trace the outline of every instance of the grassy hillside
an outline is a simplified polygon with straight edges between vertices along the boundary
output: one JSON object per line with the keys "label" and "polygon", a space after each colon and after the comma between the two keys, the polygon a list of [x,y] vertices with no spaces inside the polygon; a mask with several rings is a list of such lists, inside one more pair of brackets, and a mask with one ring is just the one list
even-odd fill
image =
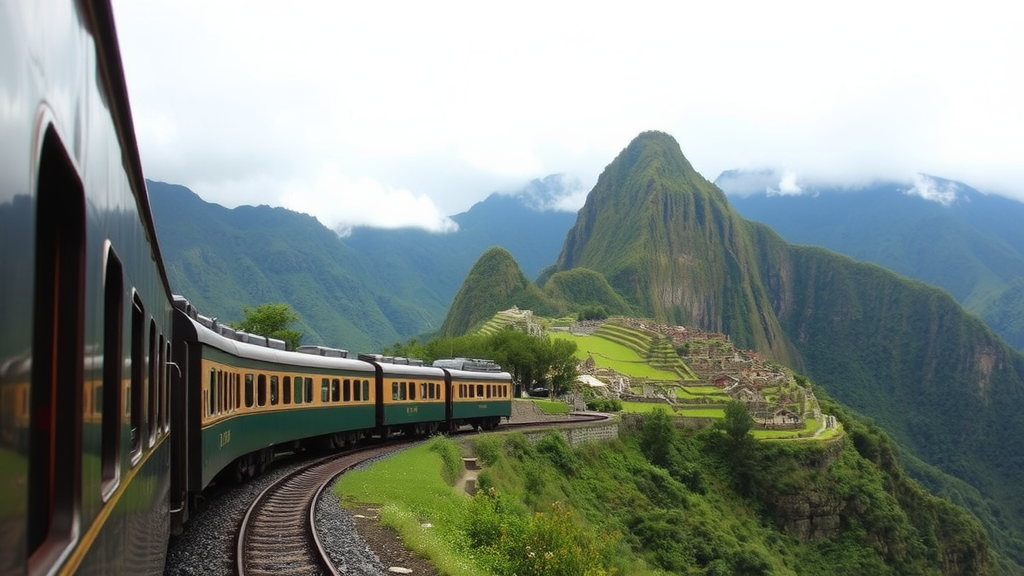
{"label": "grassy hillside", "polygon": [[[712,426],[699,432],[677,430],[664,412],[654,412],[627,429],[621,440],[570,447],[558,433],[550,433],[532,444],[519,434],[490,434],[470,437],[461,447],[442,439],[344,476],[335,489],[344,503],[384,503],[382,521],[395,527],[410,546],[452,575],[534,573],[551,574],[722,574],[808,576],[844,574],[899,575],[986,575],[999,573],[976,521],[959,509],[924,492],[895,465],[887,439],[879,430],[841,415],[855,435],[827,442],[799,443],[735,440]],[[483,467],[474,498],[459,494],[459,456],[474,455]],[[423,489],[408,491],[410,481]]]}

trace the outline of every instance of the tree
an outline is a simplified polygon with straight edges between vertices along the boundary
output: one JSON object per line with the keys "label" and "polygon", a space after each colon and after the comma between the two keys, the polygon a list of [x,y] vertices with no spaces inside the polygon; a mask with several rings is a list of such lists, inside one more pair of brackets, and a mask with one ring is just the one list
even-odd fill
{"label": "tree", "polygon": [[540,376],[544,374],[540,367],[538,344],[540,340],[512,327],[508,327],[493,334],[489,339],[489,343],[493,352],[494,360],[512,375],[514,381],[528,387]]}
{"label": "tree", "polygon": [[653,411],[644,417],[642,427],[640,431],[640,449],[652,464],[663,467],[668,465],[671,447],[675,439],[676,433],[671,415],[662,407],[656,407]]}
{"label": "tree", "polygon": [[575,383],[578,377],[577,363],[575,355],[578,346],[575,342],[563,339],[547,338],[547,350],[548,372],[551,382],[551,389],[558,393],[563,393],[571,388]]}
{"label": "tree", "polygon": [[753,419],[745,405],[737,401],[730,401],[725,408],[725,416],[722,422],[722,426],[726,433],[738,444],[745,440],[754,423]]}
{"label": "tree", "polygon": [[254,334],[280,339],[284,341],[288,350],[296,350],[303,335],[299,332],[288,328],[290,324],[298,320],[298,314],[291,309],[289,305],[284,303],[274,304],[266,303],[253,308],[246,306],[242,307],[244,318],[241,322],[228,324],[233,328]]}

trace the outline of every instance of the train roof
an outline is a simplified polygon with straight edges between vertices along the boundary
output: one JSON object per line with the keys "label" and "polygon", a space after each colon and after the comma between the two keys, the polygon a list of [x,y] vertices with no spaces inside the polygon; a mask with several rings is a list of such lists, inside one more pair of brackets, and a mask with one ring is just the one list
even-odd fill
{"label": "train roof", "polygon": [[507,383],[512,381],[511,373],[503,372],[465,370],[451,369],[445,368],[444,370],[449,373],[453,379],[462,380],[468,380],[488,382],[502,382]]}
{"label": "train roof", "polygon": [[381,362],[374,362],[381,368],[383,375],[394,376],[421,377],[444,378],[444,371],[438,368],[427,366],[422,366]]}
{"label": "train roof", "polygon": [[200,342],[241,358],[294,366],[313,367],[374,373],[373,365],[356,359],[309,354],[292,351],[281,350],[240,341],[226,337],[208,328],[190,316],[184,315],[194,328],[198,342]]}

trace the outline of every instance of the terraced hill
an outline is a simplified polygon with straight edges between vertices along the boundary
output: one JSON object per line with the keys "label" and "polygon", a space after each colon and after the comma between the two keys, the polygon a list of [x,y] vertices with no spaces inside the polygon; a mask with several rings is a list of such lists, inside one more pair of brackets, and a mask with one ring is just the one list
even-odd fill
{"label": "terraced hill", "polygon": [[543,330],[541,326],[534,322],[532,311],[513,308],[506,310],[497,312],[479,329],[479,333],[486,335],[490,335],[503,329],[509,326],[513,326],[531,335],[540,335]]}
{"label": "terraced hill", "polygon": [[697,375],[679,357],[676,353],[669,338],[657,333],[623,325],[611,321],[604,323],[595,331],[594,335],[625,346],[636,352],[649,364],[653,367],[675,373],[683,381],[697,381]]}

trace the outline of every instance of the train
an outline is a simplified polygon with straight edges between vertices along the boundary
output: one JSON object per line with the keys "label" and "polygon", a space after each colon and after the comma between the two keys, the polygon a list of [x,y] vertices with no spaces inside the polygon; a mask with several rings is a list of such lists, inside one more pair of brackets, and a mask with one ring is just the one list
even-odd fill
{"label": "train", "polygon": [[173,332],[173,362],[182,374],[171,378],[171,490],[172,528],[184,524],[197,496],[219,477],[242,481],[262,472],[278,452],[313,449],[339,449],[372,437],[385,438],[393,434],[424,436],[468,427],[489,431],[511,416],[512,377],[493,362],[458,358],[428,366],[408,359],[395,359],[376,354],[363,354],[351,359],[345,350],[309,345],[287,352],[282,341],[237,331],[197,312],[184,297],[176,296]]}
{"label": "train", "polygon": [[84,574],[163,574],[170,536],[186,524],[212,483],[244,480],[257,474],[281,451],[337,447],[369,438],[394,434],[423,435],[463,427],[492,428],[511,414],[512,381],[508,372],[475,370],[469,365],[422,366],[372,355],[352,358],[318,346],[302,352],[286,351],[269,339],[234,333],[198,313],[185,298],[174,296],[163,264],[144,179],[111,6],[108,1],[12,0],[0,3],[0,367],[0,574],[49,575]]}

